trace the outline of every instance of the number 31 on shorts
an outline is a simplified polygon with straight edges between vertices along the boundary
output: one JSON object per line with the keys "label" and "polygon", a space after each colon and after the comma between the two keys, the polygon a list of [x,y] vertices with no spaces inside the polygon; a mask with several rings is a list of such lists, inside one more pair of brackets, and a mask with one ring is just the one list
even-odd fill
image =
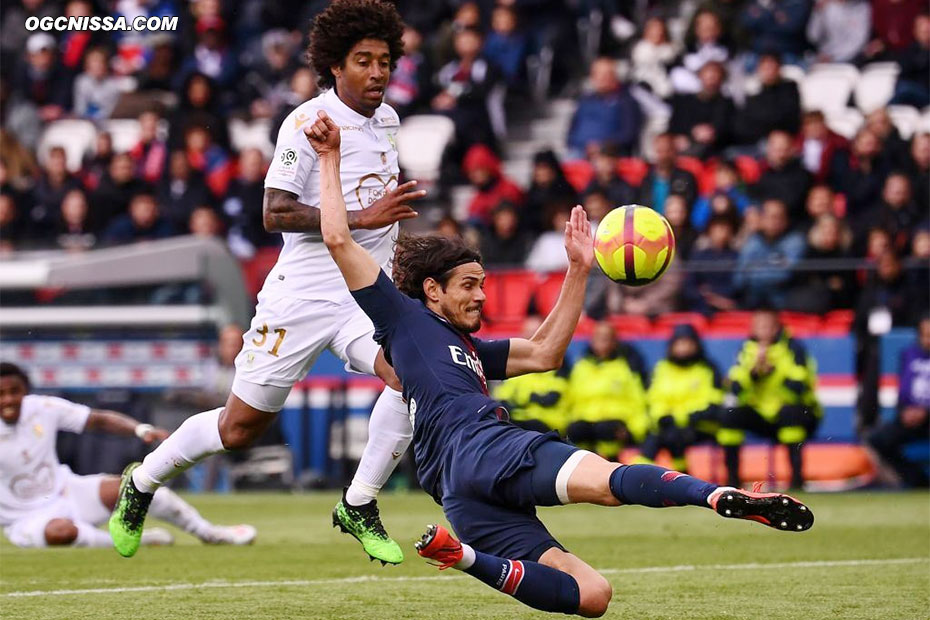
{"label": "number 31 on shorts", "polygon": [[273,345],[267,352],[274,357],[278,357],[279,353],[279,349],[282,344],[287,332],[286,328],[278,328],[270,330],[267,324],[263,324],[261,328],[256,330],[259,337],[252,339],[252,343],[257,347],[264,347],[268,338],[269,331],[272,331],[277,336]]}

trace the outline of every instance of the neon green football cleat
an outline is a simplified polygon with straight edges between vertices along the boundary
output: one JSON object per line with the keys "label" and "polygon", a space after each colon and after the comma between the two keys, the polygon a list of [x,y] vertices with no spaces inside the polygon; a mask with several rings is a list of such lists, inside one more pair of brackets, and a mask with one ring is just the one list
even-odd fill
{"label": "neon green football cleat", "polygon": [[108,522],[108,527],[114,546],[120,555],[124,557],[132,557],[137,551],[142,540],[144,522],[153,494],[140,492],[132,481],[132,473],[141,463],[135,462],[127,466],[122,474],[116,506]]}
{"label": "neon green football cleat", "polygon": [[345,490],[342,499],[338,502],[333,511],[333,527],[339,527],[342,532],[350,534],[360,542],[372,561],[379,560],[383,564],[400,564],[403,560],[403,553],[399,545],[388,536],[381,521],[376,499],[358,507],[348,504],[345,499]]}

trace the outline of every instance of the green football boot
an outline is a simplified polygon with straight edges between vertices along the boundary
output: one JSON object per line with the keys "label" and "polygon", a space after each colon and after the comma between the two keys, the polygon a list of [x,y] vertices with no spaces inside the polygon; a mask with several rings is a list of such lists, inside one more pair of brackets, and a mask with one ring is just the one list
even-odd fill
{"label": "green football boot", "polygon": [[137,551],[141,543],[144,522],[153,494],[139,491],[135,486],[132,480],[132,473],[141,463],[137,462],[128,465],[122,473],[117,503],[108,523],[108,527],[114,546],[120,555],[124,557],[132,557]]}
{"label": "green football boot", "polygon": [[382,565],[391,564],[400,564],[403,560],[403,553],[399,545],[388,536],[381,521],[377,501],[373,500],[361,506],[352,506],[345,501],[345,489],[342,500],[338,502],[333,511],[333,527],[339,527],[342,532],[350,534],[360,542],[372,561],[377,560],[381,561]]}

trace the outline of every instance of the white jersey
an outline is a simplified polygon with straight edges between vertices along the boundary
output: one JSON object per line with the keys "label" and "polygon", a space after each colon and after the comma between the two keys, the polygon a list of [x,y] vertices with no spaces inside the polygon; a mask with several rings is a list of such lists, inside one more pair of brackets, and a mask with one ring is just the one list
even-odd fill
{"label": "white jersey", "polygon": [[83,431],[91,411],[89,407],[52,396],[28,395],[23,398],[20,419],[12,426],[0,421],[0,525],[7,525],[55,501],[62,493],[66,480],[56,453],[56,438],[58,429],[78,433]]}
{"label": "white jersey", "polygon": [[[347,211],[356,211],[366,208],[397,186],[399,173],[398,156],[395,137],[400,125],[398,115],[388,104],[382,104],[370,119],[344,105],[333,88],[299,106],[288,115],[279,130],[274,156],[265,179],[265,187],[296,193],[298,201],[313,208],[320,208],[320,169],[318,156],[302,131],[305,126],[317,120],[317,111],[323,109],[341,129],[341,181]],[[264,283],[262,292],[312,300],[326,300],[339,303],[351,299],[343,278],[318,233],[283,233],[284,243],[277,262]],[[399,227],[395,224],[375,230],[352,230],[352,236],[390,275],[394,245]]]}

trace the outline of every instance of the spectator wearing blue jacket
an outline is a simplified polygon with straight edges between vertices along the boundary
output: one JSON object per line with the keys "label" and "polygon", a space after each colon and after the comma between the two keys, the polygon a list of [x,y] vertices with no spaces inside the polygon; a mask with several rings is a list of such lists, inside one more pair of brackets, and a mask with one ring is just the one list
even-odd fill
{"label": "spectator wearing blue jacket", "polygon": [[167,238],[175,234],[175,230],[167,220],[161,217],[155,197],[151,192],[142,192],[133,196],[127,213],[118,217],[111,221],[104,234],[104,242],[111,244],[122,244]]}
{"label": "spectator wearing blue jacket", "polygon": [[486,37],[483,48],[483,55],[499,68],[510,88],[521,90],[529,42],[527,35],[518,29],[517,17],[513,8],[505,6],[498,6],[493,9],[491,24],[491,30]]}
{"label": "spectator wearing blue jacket", "polygon": [[902,453],[903,446],[908,443],[927,439],[930,434],[930,315],[924,315],[918,326],[918,342],[903,351],[900,358],[898,399],[896,417],[881,425],[867,436],[867,444],[874,452],[879,464],[879,470],[887,482],[916,487],[927,487],[929,482],[926,471],[918,464],[907,460]]}
{"label": "spectator wearing blue jacket", "polygon": [[[733,281],[733,273],[730,269],[722,271],[698,270],[690,271],[682,288],[683,301],[686,309],[708,315],[721,311],[730,311],[738,309],[737,294]],[[689,264],[694,264],[706,268],[713,266],[725,267],[736,262],[738,255],[732,246],[736,231],[734,218],[719,213],[708,220],[706,234],[698,240],[698,249],[692,252],[689,258]]]}
{"label": "spectator wearing blue jacket", "polygon": [[759,231],[748,238],[740,251],[734,281],[736,288],[742,292],[745,306],[749,308],[768,307],[779,309],[784,307],[794,268],[805,252],[806,243],[802,234],[789,228],[788,210],[784,202],[778,199],[770,199],[763,202]]}
{"label": "spectator wearing blue jacket", "polygon": [[777,53],[783,62],[789,64],[799,64],[807,46],[806,29],[812,6],[811,0],[752,0],[745,8],[741,17],[741,24],[747,34],[750,44],[751,51],[758,55],[766,53]]}
{"label": "spectator wearing blue jacket", "polygon": [[602,57],[593,62],[590,71],[590,80],[593,92],[580,98],[570,126],[567,142],[571,158],[584,158],[588,151],[610,145],[617,149],[620,154],[627,155],[634,151],[638,142],[642,120],[642,115],[638,104],[629,91],[618,79],[614,59]]}

